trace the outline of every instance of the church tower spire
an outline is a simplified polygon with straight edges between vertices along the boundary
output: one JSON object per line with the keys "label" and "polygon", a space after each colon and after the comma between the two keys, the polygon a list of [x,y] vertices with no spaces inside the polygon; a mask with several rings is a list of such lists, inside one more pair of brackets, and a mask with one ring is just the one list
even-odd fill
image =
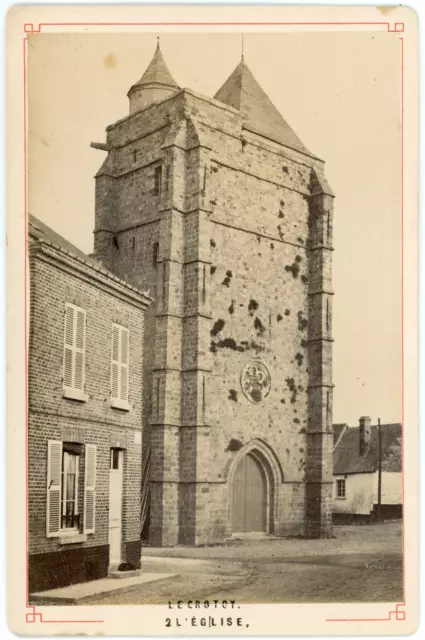
{"label": "church tower spire", "polygon": [[134,84],[127,93],[130,101],[130,114],[140,110],[167,97],[178,90],[179,87],[169,71],[163,56],[160,46],[159,37],[153,58],[139,81]]}
{"label": "church tower spire", "polygon": [[243,38],[242,41],[242,50],[240,62],[215,95],[214,98],[240,111],[244,119],[244,128],[300,152],[312,155],[280,113],[258,82],[247,65],[244,56]]}

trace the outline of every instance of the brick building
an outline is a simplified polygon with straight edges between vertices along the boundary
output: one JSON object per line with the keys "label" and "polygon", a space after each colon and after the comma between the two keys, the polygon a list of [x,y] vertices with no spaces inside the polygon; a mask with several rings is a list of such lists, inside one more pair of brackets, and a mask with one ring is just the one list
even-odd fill
{"label": "brick building", "polygon": [[149,541],[155,545],[200,544],[222,540],[234,532],[265,531],[276,535],[303,534],[314,537],[331,535],[332,487],[332,291],[331,279],[333,194],[324,176],[324,163],[308,151],[256,81],[243,59],[213,98],[179,88],[166,65],[159,46],[143,77],[129,89],[130,115],[107,127],[106,143],[91,143],[108,154],[96,176],[95,254],[105,267],[142,290],[149,289],[156,302],[147,312],[145,337],[144,456],[151,452]]}
{"label": "brick building", "polygon": [[125,560],[140,568],[140,522],[143,362],[143,336],[144,314],[150,300],[146,295],[120,280],[32,216],[29,222],[29,260],[30,306],[28,368],[29,386],[28,443],[28,575],[29,593],[103,577]]}

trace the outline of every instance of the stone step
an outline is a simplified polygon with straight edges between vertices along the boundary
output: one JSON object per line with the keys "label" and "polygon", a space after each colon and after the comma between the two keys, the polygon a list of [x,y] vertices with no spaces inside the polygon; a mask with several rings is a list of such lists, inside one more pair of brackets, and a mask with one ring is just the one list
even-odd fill
{"label": "stone step", "polygon": [[133,569],[135,570],[120,571],[116,570],[110,571],[108,573],[108,577],[115,579],[123,579],[138,576],[142,574],[141,569]]}
{"label": "stone step", "polygon": [[121,591],[131,590],[135,588],[140,588],[143,584],[174,577],[176,576],[172,574],[158,573],[145,573],[131,577],[125,576],[124,579],[117,580],[113,578],[109,577],[93,581],[71,585],[68,586],[30,594],[29,598],[30,604],[78,604],[92,600],[104,595],[112,595]]}

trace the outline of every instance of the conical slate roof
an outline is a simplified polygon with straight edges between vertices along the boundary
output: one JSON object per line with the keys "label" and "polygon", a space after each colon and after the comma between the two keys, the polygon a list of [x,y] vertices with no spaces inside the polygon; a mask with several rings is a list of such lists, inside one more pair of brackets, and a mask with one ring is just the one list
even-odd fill
{"label": "conical slate roof", "polygon": [[158,41],[154,55],[146,70],[140,80],[131,87],[128,93],[129,96],[135,89],[141,88],[144,85],[150,85],[155,84],[178,90],[179,87],[170,72],[166,64],[161,51],[160,46]]}
{"label": "conical slate roof", "polygon": [[244,118],[244,127],[268,138],[312,156],[298,137],[281,115],[257,81],[243,59],[215,95],[214,98],[241,111]]}

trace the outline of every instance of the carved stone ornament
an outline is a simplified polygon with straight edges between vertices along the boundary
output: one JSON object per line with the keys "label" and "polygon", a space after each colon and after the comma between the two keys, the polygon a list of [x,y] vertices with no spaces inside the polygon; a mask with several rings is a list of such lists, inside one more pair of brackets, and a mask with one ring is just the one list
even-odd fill
{"label": "carved stone ornament", "polygon": [[244,393],[248,400],[254,403],[260,403],[269,395],[271,387],[271,376],[266,366],[261,361],[255,360],[245,365],[241,375],[241,386]]}

